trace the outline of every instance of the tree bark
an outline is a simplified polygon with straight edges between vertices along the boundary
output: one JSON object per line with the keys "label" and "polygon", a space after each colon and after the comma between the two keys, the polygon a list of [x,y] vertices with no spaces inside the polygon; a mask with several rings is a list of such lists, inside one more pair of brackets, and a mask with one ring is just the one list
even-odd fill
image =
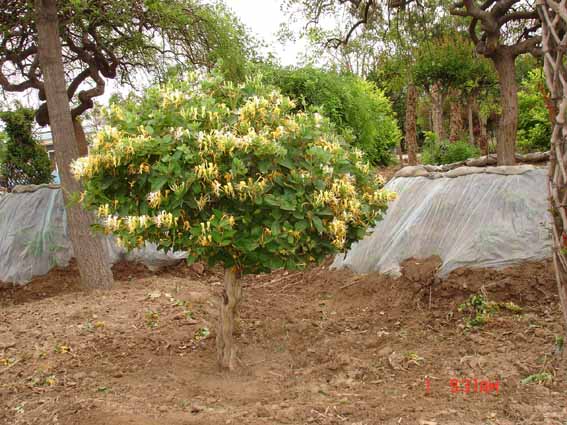
{"label": "tree bark", "polygon": [[237,363],[236,348],[234,342],[234,335],[235,323],[238,316],[238,310],[241,299],[242,291],[240,282],[237,277],[235,268],[225,269],[224,276],[224,283],[225,287],[221,298],[219,316],[219,321],[216,340],[217,348],[218,363],[221,369],[235,370]]}
{"label": "tree bark", "polygon": [[467,105],[467,111],[468,129],[469,143],[473,146],[475,145],[474,124],[474,114],[473,116],[474,109],[474,105],[475,101],[474,96],[471,95],[468,100]]}
{"label": "tree bark", "polygon": [[462,110],[459,90],[455,89],[451,89],[450,118],[450,130],[449,141],[452,143],[457,142],[460,138],[463,132],[463,125]]}
{"label": "tree bark", "polygon": [[501,106],[502,110],[497,131],[497,157],[498,165],[512,165],[516,164],[515,154],[518,119],[518,89],[515,74],[515,58],[511,53],[501,52],[492,58],[498,75],[501,94]]}
{"label": "tree bark", "polygon": [[113,283],[113,277],[107,255],[104,249],[101,236],[91,234],[92,216],[82,209],[74,199],[81,191],[80,183],[74,178],[70,170],[70,165],[72,161],[79,157],[79,152],[75,139],[75,133],[66,89],[65,76],[62,59],[62,52],[58,24],[56,0],[35,0],[37,18],[38,40],[38,50],[41,69],[43,74],[51,127],[56,155],[56,160],[60,176],[63,195],[65,200],[67,216],[67,228],[79,269],[82,285],[86,288],[110,288]]}
{"label": "tree bark", "polygon": [[408,156],[408,163],[410,166],[417,165],[417,100],[418,94],[416,86],[412,83],[410,83],[407,90],[405,126],[405,139]]}
{"label": "tree bark", "polygon": [[443,95],[441,89],[440,83],[434,83],[431,87],[430,92],[432,104],[432,118],[433,130],[439,142],[443,141],[445,138],[443,123]]}
{"label": "tree bark", "polygon": [[88,156],[88,143],[83,129],[82,124],[78,119],[74,119],[73,122],[74,131],[79,154],[79,156]]}
{"label": "tree bark", "polygon": [[478,119],[479,117],[479,129],[480,133],[478,143],[479,147],[481,151],[481,155],[488,155],[488,143],[487,122],[487,118],[479,114]]}

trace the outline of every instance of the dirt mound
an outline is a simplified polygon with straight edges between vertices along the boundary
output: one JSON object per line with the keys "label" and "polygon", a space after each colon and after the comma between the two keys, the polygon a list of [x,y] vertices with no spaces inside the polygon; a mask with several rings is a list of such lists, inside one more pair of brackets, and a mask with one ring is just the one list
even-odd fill
{"label": "dirt mound", "polygon": [[[560,316],[551,264],[531,263],[504,270],[455,270],[444,280],[435,279],[436,259],[405,261],[400,280],[374,274],[358,276],[346,271],[330,271],[324,266],[301,272],[281,272],[244,278],[245,295],[238,338],[242,368],[229,376],[216,369],[213,334],[221,277],[220,269],[201,273],[184,266],[159,274],[125,265],[114,268],[119,284],[111,292],[79,292],[77,270],[56,270],[24,288],[0,292],[0,424],[154,425],[217,424],[345,424],[354,425],[395,424],[501,424],[564,424],[567,418],[565,365],[560,358]],[[471,325],[475,315],[464,307],[472,305],[488,307],[483,325]]]}

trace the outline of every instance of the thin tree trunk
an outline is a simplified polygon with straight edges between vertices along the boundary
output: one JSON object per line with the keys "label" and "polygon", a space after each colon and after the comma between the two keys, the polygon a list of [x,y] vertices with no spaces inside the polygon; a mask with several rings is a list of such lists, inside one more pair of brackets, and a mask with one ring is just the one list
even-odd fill
{"label": "thin tree trunk", "polygon": [[443,95],[441,89],[440,83],[434,83],[431,87],[430,92],[432,104],[432,117],[433,131],[436,136],[438,141],[443,141],[445,138],[443,123]]}
{"label": "thin tree trunk", "polygon": [[405,139],[408,156],[408,163],[410,166],[417,165],[417,127],[416,123],[417,119],[417,100],[418,94],[416,86],[412,83],[409,83],[407,91],[406,106],[405,129]]}
{"label": "thin tree trunk", "polygon": [[501,93],[501,106],[502,110],[497,131],[497,155],[498,165],[512,165],[516,164],[515,154],[518,119],[518,100],[517,95],[518,90],[515,75],[515,57],[505,52],[497,55],[493,59],[499,80]]}
{"label": "thin tree trunk", "polygon": [[471,95],[468,100],[467,105],[467,109],[468,129],[469,143],[473,146],[475,145],[474,124],[474,114],[473,116],[474,108],[475,98]]}
{"label": "thin tree trunk", "polygon": [[487,118],[482,116],[480,113],[478,117],[479,119],[479,127],[480,133],[478,143],[479,147],[481,151],[481,155],[488,155],[488,143],[487,122]]}
{"label": "thin tree trunk", "polygon": [[234,370],[237,365],[236,348],[234,342],[234,335],[235,323],[238,316],[238,310],[241,299],[242,291],[241,284],[237,277],[235,268],[225,269],[224,276],[224,284],[225,286],[220,304],[219,320],[216,343],[217,343],[217,353],[219,366],[223,369]]}
{"label": "thin tree trunk", "polygon": [[74,129],[77,147],[79,152],[79,156],[84,156],[88,155],[88,143],[81,122],[76,118],[73,122]]}
{"label": "thin tree trunk", "polygon": [[453,143],[457,142],[461,137],[462,132],[463,134],[463,125],[462,110],[459,90],[455,89],[451,89],[450,118],[450,132],[449,141]]}
{"label": "thin tree trunk", "polygon": [[400,139],[400,143],[397,145],[396,150],[397,153],[399,158],[400,164],[403,168],[404,164],[403,153],[402,146],[402,142]]}
{"label": "thin tree trunk", "polygon": [[58,24],[56,0],[35,0],[39,46],[38,50],[41,69],[43,74],[51,127],[63,194],[66,202],[67,222],[67,228],[79,269],[82,285],[87,288],[110,288],[114,282],[107,255],[104,249],[101,236],[92,234],[90,229],[93,222],[90,214],[85,211],[75,202],[70,202],[81,190],[80,184],[72,175],[70,169],[71,162],[79,157],[67,94]]}

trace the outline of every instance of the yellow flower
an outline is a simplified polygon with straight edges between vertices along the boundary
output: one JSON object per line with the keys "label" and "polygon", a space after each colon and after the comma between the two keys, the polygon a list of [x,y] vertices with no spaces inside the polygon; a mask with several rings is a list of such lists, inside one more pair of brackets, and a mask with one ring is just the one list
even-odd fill
{"label": "yellow flower", "polygon": [[207,204],[209,200],[209,196],[207,195],[201,195],[199,199],[197,201],[197,205],[199,210],[203,210]]}
{"label": "yellow flower", "polygon": [[201,235],[198,239],[198,243],[202,246],[204,247],[212,245],[212,236],[210,235]]}
{"label": "yellow flower", "polygon": [[109,204],[105,204],[100,206],[99,206],[97,214],[97,216],[102,218],[107,217],[110,213],[110,209]]}
{"label": "yellow flower", "polygon": [[283,127],[282,126],[278,126],[271,134],[272,138],[277,139],[281,137],[283,135],[284,131]]}
{"label": "yellow flower", "polygon": [[140,164],[139,170],[139,174],[148,173],[150,172],[150,165],[144,162],[145,163]]}
{"label": "yellow flower", "polygon": [[171,213],[167,213],[166,211],[161,211],[154,219],[155,224],[160,228],[163,227],[169,228],[173,226],[174,222],[176,221]]}
{"label": "yellow flower", "polygon": [[332,243],[336,248],[340,250],[344,248],[344,245],[346,241],[346,229],[347,231],[346,225],[344,221],[340,220],[335,217],[329,226],[329,230],[334,237]]}
{"label": "yellow flower", "polygon": [[193,168],[198,177],[202,179],[207,181],[211,181],[217,178],[219,174],[218,166],[216,164],[206,160],[203,164],[198,165]]}
{"label": "yellow flower", "polygon": [[130,233],[134,233],[136,231],[140,224],[140,221],[138,216],[131,216],[127,217],[127,222],[128,230]]}
{"label": "yellow flower", "polygon": [[223,186],[223,190],[226,195],[233,197],[235,196],[235,191],[233,186],[231,182],[229,181],[228,183]]}
{"label": "yellow flower", "polygon": [[248,187],[246,182],[242,180],[238,183],[237,188],[237,190],[241,192],[246,191],[247,187]]}

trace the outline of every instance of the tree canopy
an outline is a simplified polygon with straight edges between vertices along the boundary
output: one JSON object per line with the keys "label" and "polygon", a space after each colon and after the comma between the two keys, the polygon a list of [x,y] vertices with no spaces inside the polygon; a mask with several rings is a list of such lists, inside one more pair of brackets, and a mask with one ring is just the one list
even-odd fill
{"label": "tree canopy", "polygon": [[204,260],[212,264],[220,263],[226,268],[236,266],[244,272],[265,271],[283,267],[294,269],[325,258],[330,253],[347,249],[353,241],[363,238],[366,231],[381,215],[391,195],[382,189],[382,181],[372,174],[362,152],[346,146],[328,119],[315,112],[296,112],[293,101],[255,79],[237,87],[218,78],[202,80],[189,79],[149,90],[140,102],[128,102],[113,109],[111,126],[99,135],[89,156],[75,163],[76,174],[85,182],[85,200],[87,207],[97,209],[106,230],[118,234],[126,246],[135,247],[146,241],[155,242],[163,250],[186,250],[193,261]]}
{"label": "tree canopy", "polygon": [[[140,85],[145,73],[154,74],[164,73],[167,68],[176,64],[210,68],[222,59],[222,67],[230,78],[241,78],[245,59],[249,54],[250,42],[242,26],[232,14],[220,3],[208,4],[192,0],[59,0],[58,5],[59,30],[62,43],[62,55],[68,84],[67,93],[72,105],[72,117],[77,117],[93,106],[93,98],[103,95],[107,79],[117,79],[124,84]],[[34,5],[32,0],[7,0],[0,10],[0,87],[9,92],[22,92],[32,88],[38,90],[41,103],[36,119],[41,126],[49,123],[44,84],[38,57],[38,38]]]}
{"label": "tree canopy", "polygon": [[477,55],[470,40],[457,33],[426,41],[417,48],[415,54],[415,63],[412,70],[415,82],[428,88],[435,83],[441,83],[441,87],[446,89],[452,87],[467,91],[476,87],[496,84],[496,78],[489,62],[484,58]]}

